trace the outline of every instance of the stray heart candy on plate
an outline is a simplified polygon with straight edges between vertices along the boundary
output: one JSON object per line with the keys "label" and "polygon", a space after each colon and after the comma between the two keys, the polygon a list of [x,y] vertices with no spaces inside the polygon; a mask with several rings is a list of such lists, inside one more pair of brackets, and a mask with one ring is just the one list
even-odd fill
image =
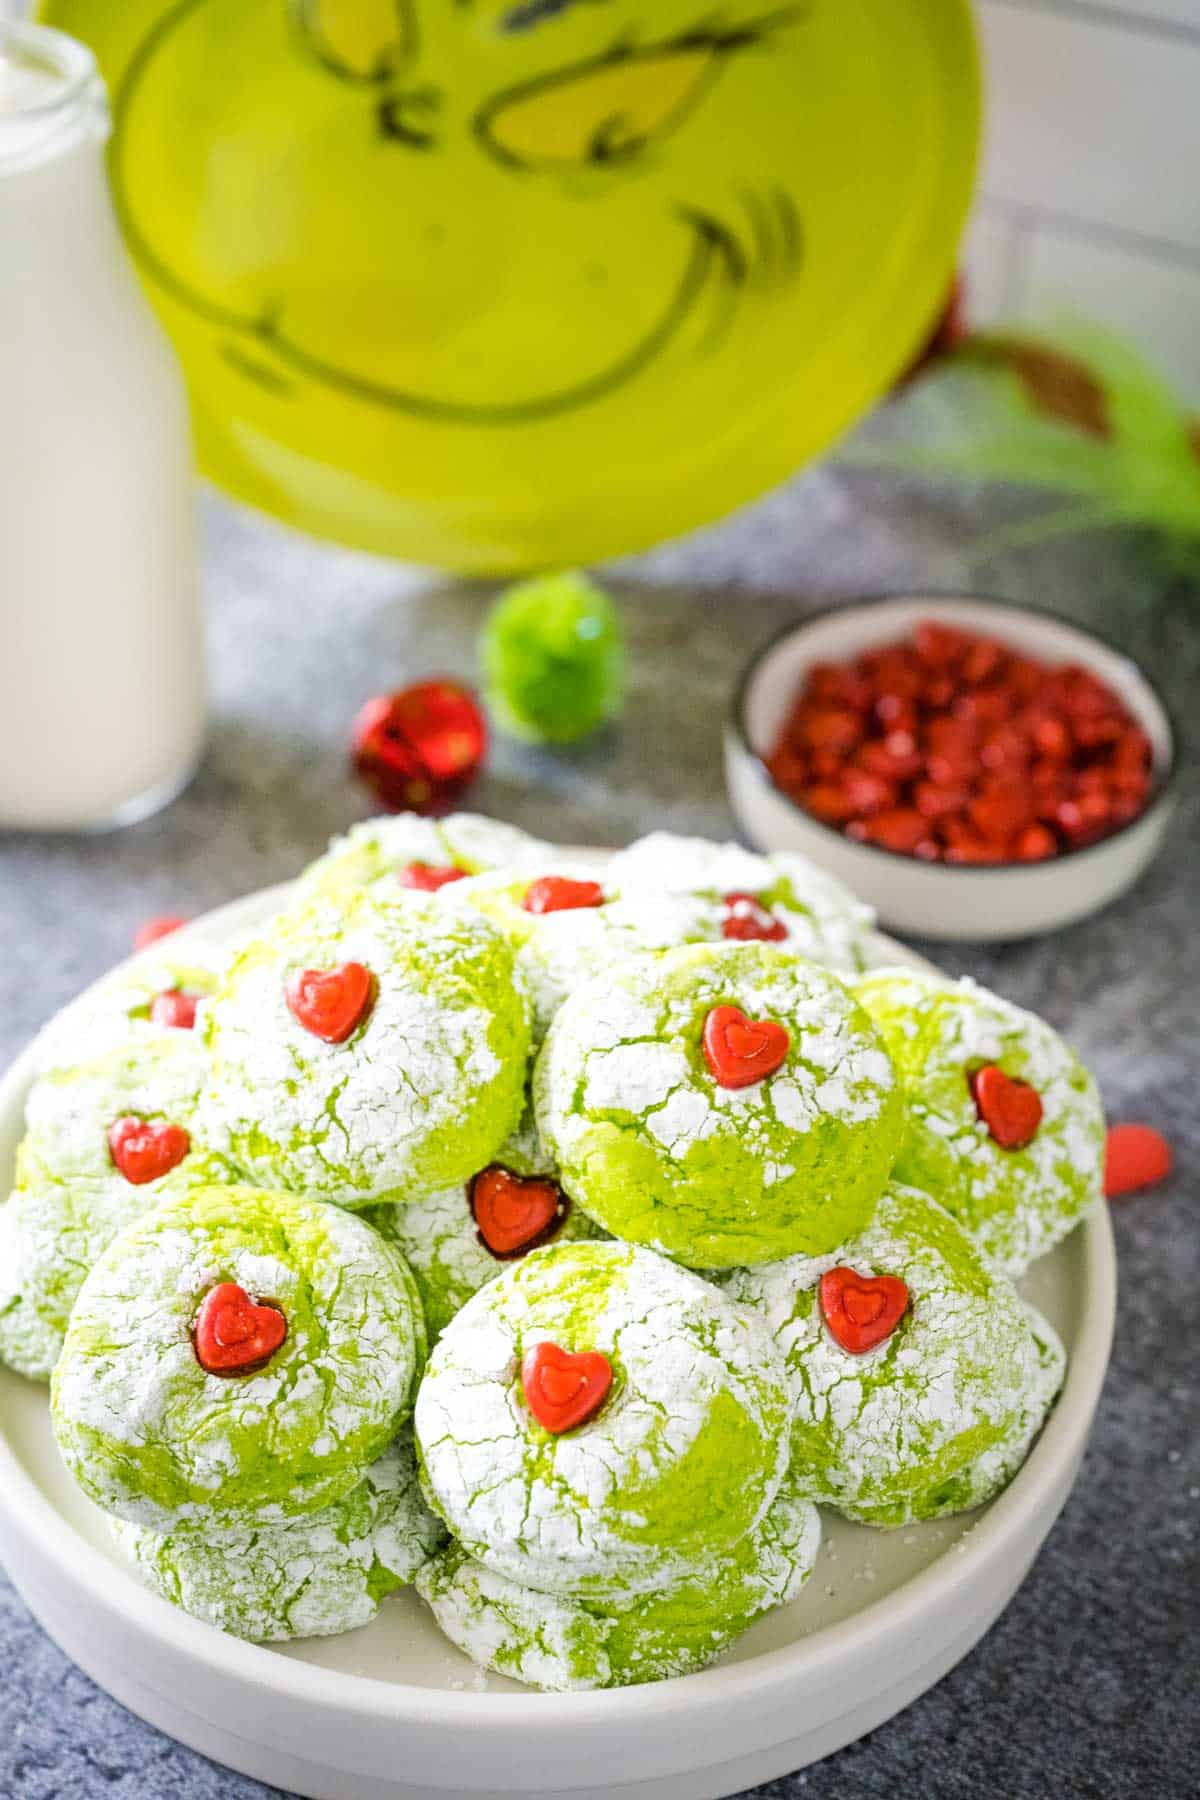
{"label": "stray heart candy on plate", "polygon": [[1112,1126],[1107,1132],[1104,1187],[1106,1197],[1111,1199],[1137,1192],[1166,1178],[1173,1166],[1172,1150],[1166,1139],[1153,1127],[1135,1122]]}

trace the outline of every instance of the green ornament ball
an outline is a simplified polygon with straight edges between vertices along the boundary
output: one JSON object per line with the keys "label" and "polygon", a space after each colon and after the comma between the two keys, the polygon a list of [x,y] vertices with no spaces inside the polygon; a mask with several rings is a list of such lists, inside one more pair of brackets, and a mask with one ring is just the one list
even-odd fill
{"label": "green ornament ball", "polygon": [[492,609],[483,632],[481,655],[487,701],[498,724],[513,735],[534,742],[568,743],[583,738],[620,712],[623,696],[624,656],[622,630],[616,610],[607,594],[582,573],[569,571],[524,581],[506,591]]}

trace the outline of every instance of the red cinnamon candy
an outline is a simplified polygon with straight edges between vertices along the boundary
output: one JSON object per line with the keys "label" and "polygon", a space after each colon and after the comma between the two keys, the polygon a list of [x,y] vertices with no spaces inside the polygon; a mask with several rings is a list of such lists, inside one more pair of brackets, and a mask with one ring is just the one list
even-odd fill
{"label": "red cinnamon candy", "polygon": [[190,1150],[190,1136],[183,1127],[172,1123],[146,1120],[134,1115],[126,1115],[113,1123],[108,1132],[109,1151],[114,1165],[131,1185],[144,1185],[167,1174],[181,1163]]}
{"label": "red cinnamon candy", "polygon": [[549,1341],[542,1341],[525,1353],[521,1366],[521,1385],[527,1403],[536,1420],[550,1433],[558,1435],[584,1424],[600,1410],[612,1386],[613,1372],[608,1358],[599,1351],[569,1352]]}
{"label": "red cinnamon candy", "polygon": [[403,866],[397,873],[401,887],[415,891],[436,892],[445,886],[452,884],[467,877],[469,871],[454,865],[434,865],[421,861],[413,861]]}
{"label": "red cinnamon candy", "polygon": [[604,903],[604,891],[599,883],[589,879],[577,880],[559,876],[545,876],[532,881],[527,888],[521,903],[524,910],[539,915],[557,911],[597,907]]}
{"label": "red cinnamon candy", "polygon": [[735,891],[723,896],[723,904],[726,910],[722,925],[722,934],[725,939],[736,941],[763,941],[776,942],[786,940],[789,934],[785,924],[753,894]]}
{"label": "red cinnamon candy", "polygon": [[363,964],[349,961],[331,970],[304,969],[296,971],[289,977],[285,987],[285,998],[288,1009],[303,1028],[326,1043],[336,1045],[346,1042],[373,1006],[375,990],[374,976]]}
{"label": "red cinnamon candy", "polygon": [[168,915],[153,916],[143,921],[135,931],[133,939],[133,948],[135,952],[140,952],[189,923],[188,917],[184,915]]}
{"label": "red cinnamon candy", "polygon": [[193,1331],[193,1345],[197,1360],[207,1373],[223,1376],[252,1374],[263,1368],[287,1338],[287,1322],[282,1310],[272,1302],[256,1301],[238,1283],[227,1282],[219,1284],[207,1293],[201,1305]]}
{"label": "red cinnamon candy", "polygon": [[909,1306],[909,1292],[904,1280],[892,1275],[864,1276],[847,1266],[840,1265],[822,1275],[818,1290],[819,1305],[827,1327],[838,1345],[851,1354],[864,1354],[886,1340],[896,1329]]}
{"label": "red cinnamon candy", "polygon": [[785,1027],[772,1020],[751,1020],[739,1007],[721,1004],[707,1014],[702,1035],[703,1054],[708,1067],[718,1084],[728,1089],[740,1089],[764,1080],[782,1065],[788,1053],[790,1037]]}
{"label": "red cinnamon candy", "polygon": [[499,1164],[490,1164],[474,1176],[468,1186],[469,1204],[484,1246],[496,1257],[503,1259],[522,1255],[551,1236],[565,1217],[569,1206],[565,1194],[557,1182],[546,1176],[523,1176]]}
{"label": "red cinnamon candy", "polygon": [[967,1079],[978,1115],[995,1142],[1005,1149],[1023,1149],[1032,1141],[1040,1126],[1043,1115],[1042,1101],[1036,1089],[1024,1081],[1010,1077],[993,1064],[988,1064],[972,1072]]}
{"label": "red cinnamon candy", "polygon": [[1173,1166],[1173,1153],[1167,1140],[1153,1127],[1137,1123],[1124,1123],[1109,1128],[1106,1141],[1104,1190],[1109,1199],[1123,1197],[1160,1182],[1168,1176]]}
{"label": "red cinnamon candy", "polygon": [[813,664],[765,761],[777,785],[820,822],[856,840],[897,854],[969,865],[1037,862],[1095,843],[1143,811],[1153,792],[1153,746],[1120,697],[1092,672],[1077,665],[1049,666],[986,636],[930,619],[918,623],[909,639],[880,645],[843,664]]}
{"label": "red cinnamon candy", "polygon": [[187,990],[167,989],[155,995],[150,1004],[150,1020],[159,1027],[189,1030],[194,1028],[199,996]]}

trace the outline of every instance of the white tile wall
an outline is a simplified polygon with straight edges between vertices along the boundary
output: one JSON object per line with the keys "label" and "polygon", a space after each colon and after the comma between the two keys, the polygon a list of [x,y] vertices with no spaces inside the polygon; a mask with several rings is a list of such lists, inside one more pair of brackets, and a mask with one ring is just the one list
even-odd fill
{"label": "white tile wall", "polygon": [[1200,0],[977,0],[988,90],[989,120],[980,196],[965,247],[971,317],[979,323],[1075,310],[1131,334],[1185,397],[1200,407]]}

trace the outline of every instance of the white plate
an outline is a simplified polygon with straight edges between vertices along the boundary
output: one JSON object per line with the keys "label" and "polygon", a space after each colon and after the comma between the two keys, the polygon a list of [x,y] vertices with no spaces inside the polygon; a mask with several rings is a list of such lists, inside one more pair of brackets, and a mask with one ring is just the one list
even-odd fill
{"label": "white plate", "polygon": [[[0,1370],[0,1554],[31,1611],[67,1654],[116,1699],[180,1741],[247,1774],[321,1800],[429,1800],[429,1796],[548,1796],[563,1800],[710,1800],[797,1769],[864,1734],[911,1702],[966,1654],[1010,1599],[1070,1492],[1102,1384],[1114,1321],[1115,1263],[1107,1215],[1098,1209],[1022,1285],[1061,1332],[1071,1357],[1065,1389],[1031,1457],[1005,1493],[979,1512],[894,1533],[879,1533],[824,1514],[825,1538],[816,1571],[799,1599],[754,1626],[719,1665],[703,1673],[650,1686],[590,1694],[542,1695],[480,1672],[447,1643],[410,1589],[387,1600],[373,1624],[352,1634],[280,1648],[259,1648],[225,1636],[147,1592],[115,1558],[104,1518],[75,1488],[56,1454],[43,1387]],[[26,1052],[0,1086],[0,1180],[10,1170],[33,1066]],[[188,935],[222,938],[264,919],[288,894],[278,887],[224,908],[189,928]],[[880,959],[913,961],[911,954],[884,941]]]}

